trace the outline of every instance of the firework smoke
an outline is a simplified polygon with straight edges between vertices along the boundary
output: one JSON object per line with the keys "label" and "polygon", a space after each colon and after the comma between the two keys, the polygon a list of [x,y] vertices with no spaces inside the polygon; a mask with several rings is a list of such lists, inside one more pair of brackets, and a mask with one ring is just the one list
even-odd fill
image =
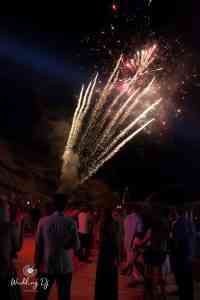
{"label": "firework smoke", "polygon": [[155,80],[149,67],[155,59],[156,47],[155,45],[151,47],[137,52],[135,56],[131,61],[131,65],[134,70],[134,74],[128,78],[120,78],[121,67],[123,64],[123,58],[121,55],[105,86],[98,95],[96,89],[98,73],[85,89],[84,85],[81,90],[77,106],[74,114],[70,132],[63,156],[63,161],[60,190],[62,191],[74,189],[78,184],[82,183],[98,170],[104,163],[110,159],[127,143],[148,126],[155,120],[151,115],[161,101],[156,94],[156,89]]}

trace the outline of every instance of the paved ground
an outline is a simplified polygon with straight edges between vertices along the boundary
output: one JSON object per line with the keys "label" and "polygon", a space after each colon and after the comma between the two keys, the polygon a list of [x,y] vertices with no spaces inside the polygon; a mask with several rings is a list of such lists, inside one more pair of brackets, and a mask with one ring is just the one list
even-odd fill
{"label": "paved ground", "polygon": [[[93,300],[94,298],[95,269],[96,269],[95,261],[90,264],[85,264],[75,261],[75,270],[73,278],[72,291],[72,300]],[[19,261],[18,265],[19,277],[22,278],[22,270],[25,265],[32,264],[33,253],[34,249],[34,242],[32,238],[26,238],[24,242],[23,248],[19,255]],[[119,285],[119,300],[142,300],[143,298],[142,294],[143,294],[141,289],[135,290],[137,289],[127,288],[126,278],[120,276]],[[35,295],[33,288],[27,288],[23,287],[23,300],[33,300]],[[48,300],[57,300],[56,288],[54,287],[51,292],[50,299]],[[178,298],[169,296],[168,299],[171,300],[177,300]]]}

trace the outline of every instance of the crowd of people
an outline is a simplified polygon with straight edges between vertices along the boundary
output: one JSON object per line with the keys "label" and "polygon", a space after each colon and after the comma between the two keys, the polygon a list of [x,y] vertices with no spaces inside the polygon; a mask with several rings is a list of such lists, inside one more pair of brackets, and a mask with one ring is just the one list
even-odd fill
{"label": "crowd of people", "polygon": [[[34,218],[35,240],[34,270],[37,270],[37,278],[38,286],[36,294],[36,300],[47,299],[54,281],[57,282],[59,300],[71,299],[70,295],[73,270],[73,257],[77,256],[81,263],[92,263],[91,256],[93,249],[97,257],[94,300],[106,299],[113,300],[118,300],[118,273],[127,277],[127,289],[139,286],[144,290],[144,299],[166,299],[166,283],[168,274],[173,274],[177,287],[177,294],[180,300],[194,299],[194,278],[193,265],[194,257],[198,257],[200,251],[198,242],[199,238],[199,220],[187,215],[183,207],[168,208],[157,205],[146,205],[130,203],[122,207],[115,207],[111,205],[103,208],[96,208],[85,205],[80,208],[67,209],[67,196],[62,194],[56,194],[46,213],[40,213]],[[18,251],[23,247],[26,213],[21,211],[16,205],[10,205],[7,200],[2,197],[0,201],[0,291],[6,295],[6,299],[16,299],[16,292],[10,284],[10,279],[17,276],[15,265]],[[21,296],[20,290],[18,286],[18,300]],[[47,283],[44,289],[44,277]]]}

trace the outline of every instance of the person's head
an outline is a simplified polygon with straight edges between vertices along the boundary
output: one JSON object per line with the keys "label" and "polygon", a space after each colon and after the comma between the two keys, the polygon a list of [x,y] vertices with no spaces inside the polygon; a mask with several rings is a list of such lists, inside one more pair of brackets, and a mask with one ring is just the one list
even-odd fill
{"label": "person's head", "polygon": [[89,210],[88,205],[87,207],[86,205],[82,207],[81,211],[87,213]]}
{"label": "person's head", "polygon": [[125,209],[127,215],[131,214],[133,211],[132,205],[128,204]]}
{"label": "person's head", "polygon": [[54,196],[54,206],[56,211],[63,212],[65,208],[67,202],[67,198],[65,194],[60,193],[56,193]]}
{"label": "person's head", "polygon": [[175,208],[171,208],[170,212],[169,213],[169,220],[171,221],[175,221],[177,217],[177,212]]}
{"label": "person's head", "polygon": [[120,214],[118,210],[116,209],[115,208],[112,212],[112,218],[117,221],[121,220],[120,219]]}
{"label": "person's head", "polygon": [[178,206],[176,209],[176,215],[179,217],[183,217],[185,214],[185,209],[182,207]]}
{"label": "person's head", "polygon": [[163,212],[163,214],[164,218],[169,219],[170,215],[170,209],[168,207],[164,207]]}
{"label": "person's head", "polygon": [[43,214],[44,216],[48,216],[52,214],[54,210],[54,205],[52,201],[48,201],[44,206],[43,210]]}
{"label": "person's head", "polygon": [[134,203],[132,207],[132,211],[137,214],[140,214],[142,209],[140,205],[138,203]]}
{"label": "person's head", "polygon": [[103,221],[104,223],[108,223],[112,222],[113,218],[112,213],[113,212],[112,208],[108,207],[106,207],[105,209],[104,207],[103,214],[102,218],[103,216]]}

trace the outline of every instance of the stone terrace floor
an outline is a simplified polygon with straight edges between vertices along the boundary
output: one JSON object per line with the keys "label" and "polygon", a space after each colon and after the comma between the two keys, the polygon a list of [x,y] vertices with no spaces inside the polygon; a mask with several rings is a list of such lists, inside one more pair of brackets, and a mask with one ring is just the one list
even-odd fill
{"label": "stone terrace floor", "polygon": [[[94,300],[94,291],[95,277],[96,265],[95,258],[91,264],[78,263],[80,262],[75,261],[75,271],[73,275],[72,292],[72,300]],[[21,278],[22,274],[22,270],[24,266],[32,264],[33,255],[34,249],[34,238],[29,237],[24,240],[23,248],[19,254],[18,267],[19,277]],[[119,300],[143,300],[143,292],[142,288],[138,289],[128,288],[127,285],[126,277],[120,275],[119,282]],[[27,291],[27,288],[23,288],[23,300],[34,300],[34,293],[33,289]],[[55,287],[53,287],[50,295],[49,300],[57,300],[57,292]],[[178,297],[168,296],[166,300],[178,300]],[[200,299],[197,295],[196,299]]]}

